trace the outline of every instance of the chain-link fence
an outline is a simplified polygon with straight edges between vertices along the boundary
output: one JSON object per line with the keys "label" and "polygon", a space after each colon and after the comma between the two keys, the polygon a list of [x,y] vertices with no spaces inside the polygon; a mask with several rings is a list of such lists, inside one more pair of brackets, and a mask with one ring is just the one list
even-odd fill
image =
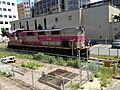
{"label": "chain-link fence", "polygon": [[[69,60],[69,64],[72,64],[71,61],[76,60],[78,60],[77,63],[75,62],[76,65],[74,65],[72,66],[77,68],[68,67],[65,63],[63,66],[50,64],[46,63],[45,64],[44,66],[39,68],[40,69],[35,70],[27,69],[29,68],[22,67],[19,65],[14,65],[8,64],[10,65],[6,66],[7,64],[2,65],[5,67],[1,67],[1,72],[9,72],[12,77],[10,78],[26,86],[35,90],[43,89],[47,89],[47,88],[51,90],[57,89],[61,89],[66,90],[66,88],[71,88],[79,84],[81,85],[86,82],[89,78],[92,72],[92,68],[90,67],[89,67],[91,63],[86,62],[88,61],[88,57],[86,58],[80,57],[80,54],[79,57],[68,56],[64,55],[52,54],[46,54],[49,55],[55,56],[56,60],[57,60],[62,56],[65,60]],[[21,50],[11,49],[7,49],[7,51],[12,52],[10,53],[14,52],[22,54],[32,54],[32,55],[37,53],[37,52]],[[26,62],[28,61],[24,61],[22,63]],[[5,68],[6,70],[2,69]],[[38,89],[35,89],[36,88]]]}
{"label": "chain-link fence", "polygon": [[[45,63],[45,65],[44,66],[39,68],[40,69],[33,70],[23,67],[22,67],[19,65],[12,65],[12,67],[10,63],[7,67],[7,64],[6,64],[2,66],[0,64],[1,72],[5,72],[4,71],[11,73],[9,74],[12,74],[12,79],[15,80],[16,80],[16,82],[22,83],[24,85],[35,90],[44,89],[51,89],[49,90],[61,89],[65,90],[69,88],[71,88],[78,85],[83,85],[88,79],[89,81],[90,76],[96,73],[99,69],[101,65],[105,65],[105,61],[100,57],[101,55],[102,50],[106,50],[107,49],[96,48],[95,53],[97,53],[98,57],[98,58],[91,59],[91,61],[87,54],[87,56],[86,58],[80,57],[80,55],[77,57],[63,55],[53,54],[44,54],[47,55],[55,56],[56,60],[60,59],[59,58],[59,57],[63,57],[66,61],[68,60],[72,61],[72,59],[79,60],[77,61],[78,67],[76,64],[75,68],[72,68],[68,66],[65,64],[63,66],[51,64]],[[14,52],[22,54],[29,54],[33,55],[38,53],[38,52],[22,50],[12,49],[7,50],[10,52]],[[109,55],[107,56],[110,56],[112,51],[110,50],[105,51],[105,53]],[[112,67],[116,61],[112,61],[114,62],[110,62]],[[86,52],[89,54],[88,49]],[[112,59],[116,58],[116,56]],[[22,63],[26,62],[28,61],[25,61]],[[118,51],[117,51],[118,53],[120,52]],[[113,70],[115,69],[114,67]],[[57,73],[60,72],[62,73]],[[80,54],[80,51],[79,52]],[[107,52],[108,51],[110,52]],[[109,58],[108,59],[109,61]]]}
{"label": "chain-link fence", "polygon": [[98,46],[94,47],[94,46],[90,49],[90,53],[93,55],[94,55],[103,56],[101,55],[106,56],[119,57],[120,57],[120,49],[118,48],[111,48],[111,45],[101,45],[103,46],[99,45],[101,46],[96,47]]}

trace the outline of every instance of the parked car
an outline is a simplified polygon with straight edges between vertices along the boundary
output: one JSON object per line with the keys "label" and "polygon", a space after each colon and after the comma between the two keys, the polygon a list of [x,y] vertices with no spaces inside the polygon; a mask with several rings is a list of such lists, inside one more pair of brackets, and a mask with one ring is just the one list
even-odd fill
{"label": "parked car", "polygon": [[90,39],[86,39],[85,44],[87,46],[92,46],[98,43],[94,40]]}
{"label": "parked car", "polygon": [[112,48],[120,48],[120,40],[114,40],[116,41],[112,42]]}
{"label": "parked car", "polygon": [[1,58],[1,62],[4,63],[13,63],[17,60],[15,60],[15,56],[8,56],[10,57]]}

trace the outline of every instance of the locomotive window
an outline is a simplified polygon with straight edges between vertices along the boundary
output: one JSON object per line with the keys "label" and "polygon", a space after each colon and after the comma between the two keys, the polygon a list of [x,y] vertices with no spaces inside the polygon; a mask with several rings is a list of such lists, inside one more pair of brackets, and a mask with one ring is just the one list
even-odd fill
{"label": "locomotive window", "polygon": [[45,32],[38,32],[38,35],[45,35]]}
{"label": "locomotive window", "polygon": [[33,32],[29,32],[28,31],[27,36],[33,36]]}
{"label": "locomotive window", "polygon": [[59,35],[60,33],[60,31],[51,31],[51,35]]}

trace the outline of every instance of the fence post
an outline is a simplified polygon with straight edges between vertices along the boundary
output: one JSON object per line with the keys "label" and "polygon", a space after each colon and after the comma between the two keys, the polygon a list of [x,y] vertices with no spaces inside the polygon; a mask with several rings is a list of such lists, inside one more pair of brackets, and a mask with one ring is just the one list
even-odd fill
{"label": "fence post", "polygon": [[87,73],[87,77],[89,81],[89,65],[88,62],[86,67]]}
{"label": "fence post", "polygon": [[100,60],[99,54],[100,56],[99,50],[99,46],[98,48],[98,58],[97,62],[98,64],[98,71],[99,69],[99,58]]}
{"label": "fence post", "polygon": [[14,76],[14,69],[12,64],[12,80]]}
{"label": "fence post", "polygon": [[119,57],[119,50],[117,46],[117,57]]}
{"label": "fence post", "polygon": [[62,77],[63,85],[63,90],[65,90],[64,85],[64,77]]}
{"label": "fence post", "polygon": [[113,68],[113,73],[116,74],[115,71],[116,69],[115,64],[115,60],[113,60],[114,65]]}
{"label": "fence post", "polygon": [[79,68],[80,80],[80,88],[82,84],[81,82],[82,78],[81,65],[81,60],[80,53],[80,49],[79,52]]}
{"label": "fence post", "polygon": [[110,56],[110,47],[109,49],[109,58]]}
{"label": "fence post", "polygon": [[2,90],[2,86],[0,81],[0,90]]}
{"label": "fence post", "polygon": [[99,46],[98,49],[98,57],[100,53],[99,52]]}
{"label": "fence post", "polygon": [[86,49],[87,53],[87,62],[88,68],[86,65],[87,75],[87,77],[89,81],[89,66],[88,62],[89,52],[88,48]]}
{"label": "fence post", "polygon": [[89,54],[88,48],[86,49],[87,53],[87,62],[88,60],[88,52]]}
{"label": "fence post", "polygon": [[33,70],[31,70],[32,78],[32,90],[34,90],[34,79]]}

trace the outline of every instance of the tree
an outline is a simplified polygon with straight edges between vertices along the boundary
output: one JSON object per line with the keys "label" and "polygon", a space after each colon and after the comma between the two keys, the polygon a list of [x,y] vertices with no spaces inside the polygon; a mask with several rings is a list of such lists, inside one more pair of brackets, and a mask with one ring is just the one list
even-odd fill
{"label": "tree", "polygon": [[8,33],[6,29],[4,28],[1,29],[2,35],[1,33],[2,37],[7,36],[7,38],[9,34]]}

